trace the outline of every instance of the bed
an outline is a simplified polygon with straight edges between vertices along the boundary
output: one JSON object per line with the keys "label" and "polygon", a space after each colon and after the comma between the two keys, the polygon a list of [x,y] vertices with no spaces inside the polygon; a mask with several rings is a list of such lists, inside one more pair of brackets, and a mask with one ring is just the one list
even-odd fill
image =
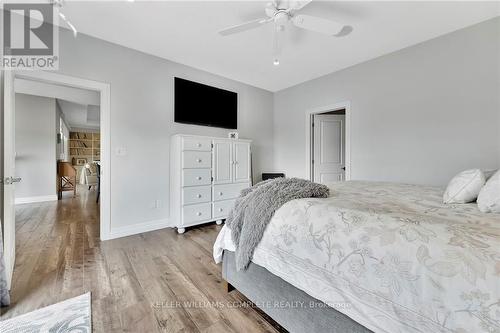
{"label": "bed", "polygon": [[[237,279],[262,268],[270,276],[286,283],[292,299],[301,292],[315,300],[326,304],[336,312],[315,311],[307,317],[315,322],[337,313],[343,314],[336,320],[346,324],[342,328],[329,330],[335,332],[371,330],[381,332],[500,332],[500,214],[484,214],[479,211],[476,204],[442,205],[442,189],[415,185],[353,181],[330,185],[331,195],[326,199],[301,199],[288,202],[275,213],[254,253],[251,266],[247,271],[237,272],[231,264],[232,257],[230,252],[235,250],[228,227],[223,227],[214,245],[214,259],[218,262],[224,260],[224,274],[248,291],[259,290],[259,282],[256,278],[242,282]],[[287,329],[286,316],[275,318],[267,313]],[[291,331],[300,332],[300,328],[293,325]]]}

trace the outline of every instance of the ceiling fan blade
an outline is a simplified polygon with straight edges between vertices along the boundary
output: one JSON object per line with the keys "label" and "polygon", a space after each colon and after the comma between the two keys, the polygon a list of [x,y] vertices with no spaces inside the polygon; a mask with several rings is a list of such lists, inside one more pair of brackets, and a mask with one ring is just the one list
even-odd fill
{"label": "ceiling fan blade", "polygon": [[231,27],[224,29],[220,31],[219,32],[220,35],[225,36],[245,31],[256,28],[267,23],[272,21],[274,19],[270,18],[262,18],[264,19],[259,19],[251,21]]}
{"label": "ceiling fan blade", "polygon": [[70,28],[72,31],[75,38],[77,37],[78,32],[74,25],[69,21],[63,13],[59,12],[59,15],[63,20]]}
{"label": "ceiling fan blade", "polygon": [[333,36],[340,34],[344,28],[344,25],[333,21],[313,16],[300,14],[292,17],[293,24],[298,27],[312,31],[321,33]]}
{"label": "ceiling fan blade", "polygon": [[290,9],[294,11],[296,11],[300,10],[312,2],[312,0],[303,0],[301,1],[291,1],[290,4]]}

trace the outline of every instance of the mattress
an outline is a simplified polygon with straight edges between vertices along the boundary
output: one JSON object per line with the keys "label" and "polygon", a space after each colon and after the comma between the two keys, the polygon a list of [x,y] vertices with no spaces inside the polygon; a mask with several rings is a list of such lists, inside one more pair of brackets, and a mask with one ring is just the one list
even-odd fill
{"label": "mattress", "polygon": [[[313,297],[325,303],[375,332],[500,332],[500,214],[486,214],[479,212],[476,204],[442,205],[442,190],[438,188],[403,184],[352,181],[331,185],[331,196],[326,199],[302,199],[290,201],[276,212],[254,254],[252,261]],[[228,227],[223,227],[214,245],[214,259],[219,262],[224,249],[235,251]]]}

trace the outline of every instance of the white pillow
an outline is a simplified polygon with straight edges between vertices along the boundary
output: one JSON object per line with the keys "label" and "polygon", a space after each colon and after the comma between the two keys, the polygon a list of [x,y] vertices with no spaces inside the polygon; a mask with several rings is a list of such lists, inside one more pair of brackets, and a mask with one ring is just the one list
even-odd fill
{"label": "white pillow", "polygon": [[492,212],[493,213],[500,213],[500,169],[490,178],[479,194],[477,201],[478,206],[480,211],[486,213]]}
{"label": "white pillow", "polygon": [[480,169],[470,169],[472,170],[467,170],[460,173],[453,178],[448,185],[446,190],[443,196],[443,200],[445,204],[461,203],[467,203],[472,202],[476,200],[481,190],[485,183],[485,177],[483,173]]}

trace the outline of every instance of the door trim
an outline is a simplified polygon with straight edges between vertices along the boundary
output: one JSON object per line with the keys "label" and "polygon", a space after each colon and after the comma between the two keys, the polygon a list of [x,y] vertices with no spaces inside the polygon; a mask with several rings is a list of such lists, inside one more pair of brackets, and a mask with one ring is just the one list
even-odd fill
{"label": "door trim", "polygon": [[101,180],[100,211],[100,240],[106,240],[111,239],[111,210],[110,206],[111,202],[111,156],[110,133],[110,115],[111,111],[110,100],[110,84],[102,82],[49,72],[41,71],[11,71],[15,78],[19,78],[51,84],[54,84],[96,91],[100,92],[100,113],[101,155]]}
{"label": "door trim", "polygon": [[338,103],[306,110],[306,119],[305,123],[306,129],[306,177],[313,182],[313,169],[312,165],[313,153],[313,148],[312,146],[313,142],[312,138],[313,132],[312,128],[313,118],[314,115],[333,111],[345,110],[345,122],[346,120],[345,129],[346,133],[345,134],[345,181],[351,180],[351,107],[350,100]]}
{"label": "door trim", "polygon": [[[7,282],[7,289],[10,290],[12,283],[13,272],[15,265],[15,252],[16,248],[15,239],[15,209],[13,206],[14,216],[14,224],[8,223],[5,218],[6,213],[5,200],[6,200],[5,193],[5,185],[3,182],[6,176],[15,177],[15,175],[11,175],[11,170],[5,170],[6,157],[9,159],[16,152],[11,150],[15,143],[15,142],[9,146],[6,147],[5,142],[5,138],[14,136],[15,119],[12,121],[15,117],[13,112],[6,112],[4,109],[4,113],[1,115],[2,119],[2,158],[2,168],[3,172],[2,176],[2,200],[1,204],[2,208],[1,213],[2,224],[3,230],[2,234],[3,240],[3,251]],[[12,71],[3,71],[3,89],[2,94],[3,98],[2,103],[6,109],[15,109],[14,77]],[[8,123],[14,124],[11,128],[6,126],[6,119]],[[15,205],[14,201],[11,205]]]}

